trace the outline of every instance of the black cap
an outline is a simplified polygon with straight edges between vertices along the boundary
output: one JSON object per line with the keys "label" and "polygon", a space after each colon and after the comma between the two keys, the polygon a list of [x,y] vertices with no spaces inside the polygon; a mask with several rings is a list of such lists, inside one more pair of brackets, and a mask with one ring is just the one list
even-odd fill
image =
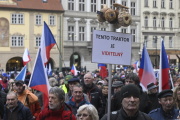
{"label": "black cap", "polygon": [[116,88],[117,87],[122,87],[124,85],[122,81],[114,81],[112,85],[112,87]]}
{"label": "black cap", "polygon": [[15,82],[15,85],[21,84],[22,86],[24,83],[24,81],[20,80],[19,80]]}
{"label": "black cap", "polygon": [[169,96],[173,96],[173,91],[169,89],[161,91],[158,95],[158,98],[163,98]]}
{"label": "black cap", "polygon": [[120,92],[121,92],[121,97],[123,101],[123,98],[130,97],[131,96],[139,98],[140,96],[140,90],[136,85],[132,84],[128,84],[128,85],[123,86]]}
{"label": "black cap", "polygon": [[75,82],[80,82],[79,78],[72,78],[68,80],[68,83]]}
{"label": "black cap", "polygon": [[150,90],[154,88],[158,88],[157,87],[154,83],[150,83],[147,85],[147,89]]}

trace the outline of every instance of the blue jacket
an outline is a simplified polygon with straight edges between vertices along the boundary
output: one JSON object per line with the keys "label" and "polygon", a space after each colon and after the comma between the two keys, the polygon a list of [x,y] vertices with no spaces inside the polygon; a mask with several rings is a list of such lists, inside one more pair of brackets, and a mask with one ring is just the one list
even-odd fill
{"label": "blue jacket", "polygon": [[177,118],[179,114],[179,110],[175,109],[174,109],[170,112],[168,113],[170,114],[165,113],[161,107],[156,109],[155,109],[150,112],[149,113],[148,115],[154,120],[166,120],[173,119],[177,119]]}
{"label": "blue jacket", "polygon": [[78,105],[77,107],[76,104],[72,99],[74,98],[71,96],[69,101],[67,103],[72,109],[73,114],[76,115],[77,113],[78,108],[83,105],[86,104],[91,104],[84,98]]}
{"label": "blue jacket", "polygon": [[9,109],[7,109],[7,105],[4,106],[4,113],[3,120],[15,120],[15,117],[17,117],[16,120],[33,120],[33,117],[31,112],[30,109],[25,106],[19,101],[18,100],[18,105],[11,113]]}

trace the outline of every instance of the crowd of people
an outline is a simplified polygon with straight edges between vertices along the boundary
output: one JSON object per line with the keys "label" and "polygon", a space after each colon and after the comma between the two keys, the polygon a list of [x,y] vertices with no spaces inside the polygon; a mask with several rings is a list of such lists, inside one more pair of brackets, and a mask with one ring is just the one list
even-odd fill
{"label": "crowd of people", "polygon": [[[99,73],[99,71],[92,72],[82,72],[77,76],[75,76],[70,72],[65,75],[61,72],[57,74],[55,73],[51,76],[49,76],[49,83],[51,87],[49,91],[48,101],[48,105],[44,105],[44,98],[43,93],[34,89],[28,87],[29,79],[14,81],[14,76],[8,77],[6,73],[0,74],[0,120],[106,120],[110,117],[111,120],[156,120],[179,119],[180,117],[179,113],[180,105],[180,77],[177,75],[173,76],[173,88],[171,89],[164,90],[159,93],[158,90],[158,78],[156,83],[150,83],[146,86],[148,90],[144,92],[140,84],[140,80],[137,74],[130,70],[120,70],[115,73],[112,76],[111,102],[108,103],[108,91],[109,87],[108,84],[109,78],[102,78]],[[111,112],[110,116],[107,116],[108,106],[111,103]]]}

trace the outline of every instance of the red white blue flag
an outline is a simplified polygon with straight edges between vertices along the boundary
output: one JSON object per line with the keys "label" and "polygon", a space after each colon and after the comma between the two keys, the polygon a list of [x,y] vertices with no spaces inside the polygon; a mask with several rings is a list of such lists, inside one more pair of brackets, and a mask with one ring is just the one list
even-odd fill
{"label": "red white blue flag", "polygon": [[159,80],[159,92],[161,92],[161,91],[166,89],[170,89],[169,76],[169,66],[168,59],[165,49],[164,45],[164,41],[162,40],[161,39],[161,44],[160,59],[160,65]]}
{"label": "red white blue flag", "polygon": [[138,66],[139,62],[140,61],[136,61],[132,66],[133,66],[135,71],[138,72],[139,70]]}
{"label": "red white blue flag", "polygon": [[26,48],[23,55],[23,64],[24,66],[29,62],[31,61],[28,49]]}
{"label": "red white blue flag", "polygon": [[50,58],[50,51],[52,47],[56,44],[56,42],[52,33],[48,26],[47,26],[46,22],[44,22],[44,26],[41,38],[41,45],[40,46],[41,50],[41,54],[43,62],[44,63],[46,64]]}
{"label": "red white blue flag", "polygon": [[156,80],[155,75],[151,61],[149,55],[145,46],[143,48],[141,61],[140,64],[139,75],[140,81],[143,86],[143,87],[147,89],[147,85],[152,82],[155,83],[156,83]]}
{"label": "red white blue flag", "polygon": [[26,74],[27,66],[25,65],[18,75],[15,77],[15,80],[20,80],[24,81],[25,79]]}
{"label": "red white blue flag", "polygon": [[43,98],[44,102],[44,109],[47,104],[48,106],[48,94],[50,87],[47,75],[47,72],[45,71],[45,67],[40,53],[41,49],[39,48],[36,59],[33,70],[32,74],[30,79],[29,86],[30,87],[37,90],[42,92],[43,94],[44,100]]}
{"label": "red white blue flag", "polygon": [[75,66],[74,67],[74,63],[71,69],[71,71],[75,77],[76,76],[78,75],[78,72]]}
{"label": "red white blue flag", "polygon": [[107,77],[108,76],[107,65],[105,64],[100,63],[99,62],[98,67],[100,70],[99,74],[102,78],[103,79]]}

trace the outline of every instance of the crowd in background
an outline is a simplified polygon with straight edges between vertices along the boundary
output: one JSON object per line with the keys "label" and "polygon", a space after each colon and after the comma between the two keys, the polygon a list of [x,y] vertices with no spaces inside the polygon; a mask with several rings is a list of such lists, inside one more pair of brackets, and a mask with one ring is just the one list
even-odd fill
{"label": "crowd in background", "polygon": [[[92,72],[88,72],[82,71],[77,76],[73,76],[72,72],[55,72],[48,78],[50,86],[52,87],[49,92],[49,102],[48,107],[44,105],[42,92],[36,90],[28,87],[30,77],[30,73],[28,72],[24,81],[20,80],[15,82],[15,75],[11,73],[10,77],[7,73],[0,74],[0,119],[7,120],[32,120],[30,119],[39,120],[50,120],[57,118],[57,120],[97,120],[101,119],[103,120],[107,119],[108,99],[108,77],[102,79],[99,73],[99,69]],[[156,83],[150,83],[146,86],[148,91],[143,91],[137,73],[134,73],[132,67],[127,67],[127,69],[122,68],[112,72],[112,76],[111,103],[111,111],[119,111],[118,115],[122,115],[122,116],[118,116],[112,119],[122,118],[130,119],[142,119],[137,116],[128,117],[128,113],[125,108],[125,101],[127,97],[131,102],[130,96],[133,96],[132,100],[138,103],[138,107],[137,110],[143,112],[137,115],[143,115],[147,120],[152,119],[156,120],[162,117],[169,119],[173,117],[177,119],[179,114],[176,114],[176,110],[179,110],[180,106],[180,74],[179,70],[174,67],[171,67],[171,76],[173,83],[172,90],[166,91],[162,91],[162,93],[158,93],[158,77]],[[159,110],[161,110],[166,114],[158,115]],[[123,116],[123,110],[127,115]],[[136,87],[127,85],[134,84]],[[124,95],[127,91],[130,94]],[[137,101],[134,98],[138,98]],[[121,90],[122,90],[123,88],[123,94]],[[135,91],[131,91],[134,89]]]}

